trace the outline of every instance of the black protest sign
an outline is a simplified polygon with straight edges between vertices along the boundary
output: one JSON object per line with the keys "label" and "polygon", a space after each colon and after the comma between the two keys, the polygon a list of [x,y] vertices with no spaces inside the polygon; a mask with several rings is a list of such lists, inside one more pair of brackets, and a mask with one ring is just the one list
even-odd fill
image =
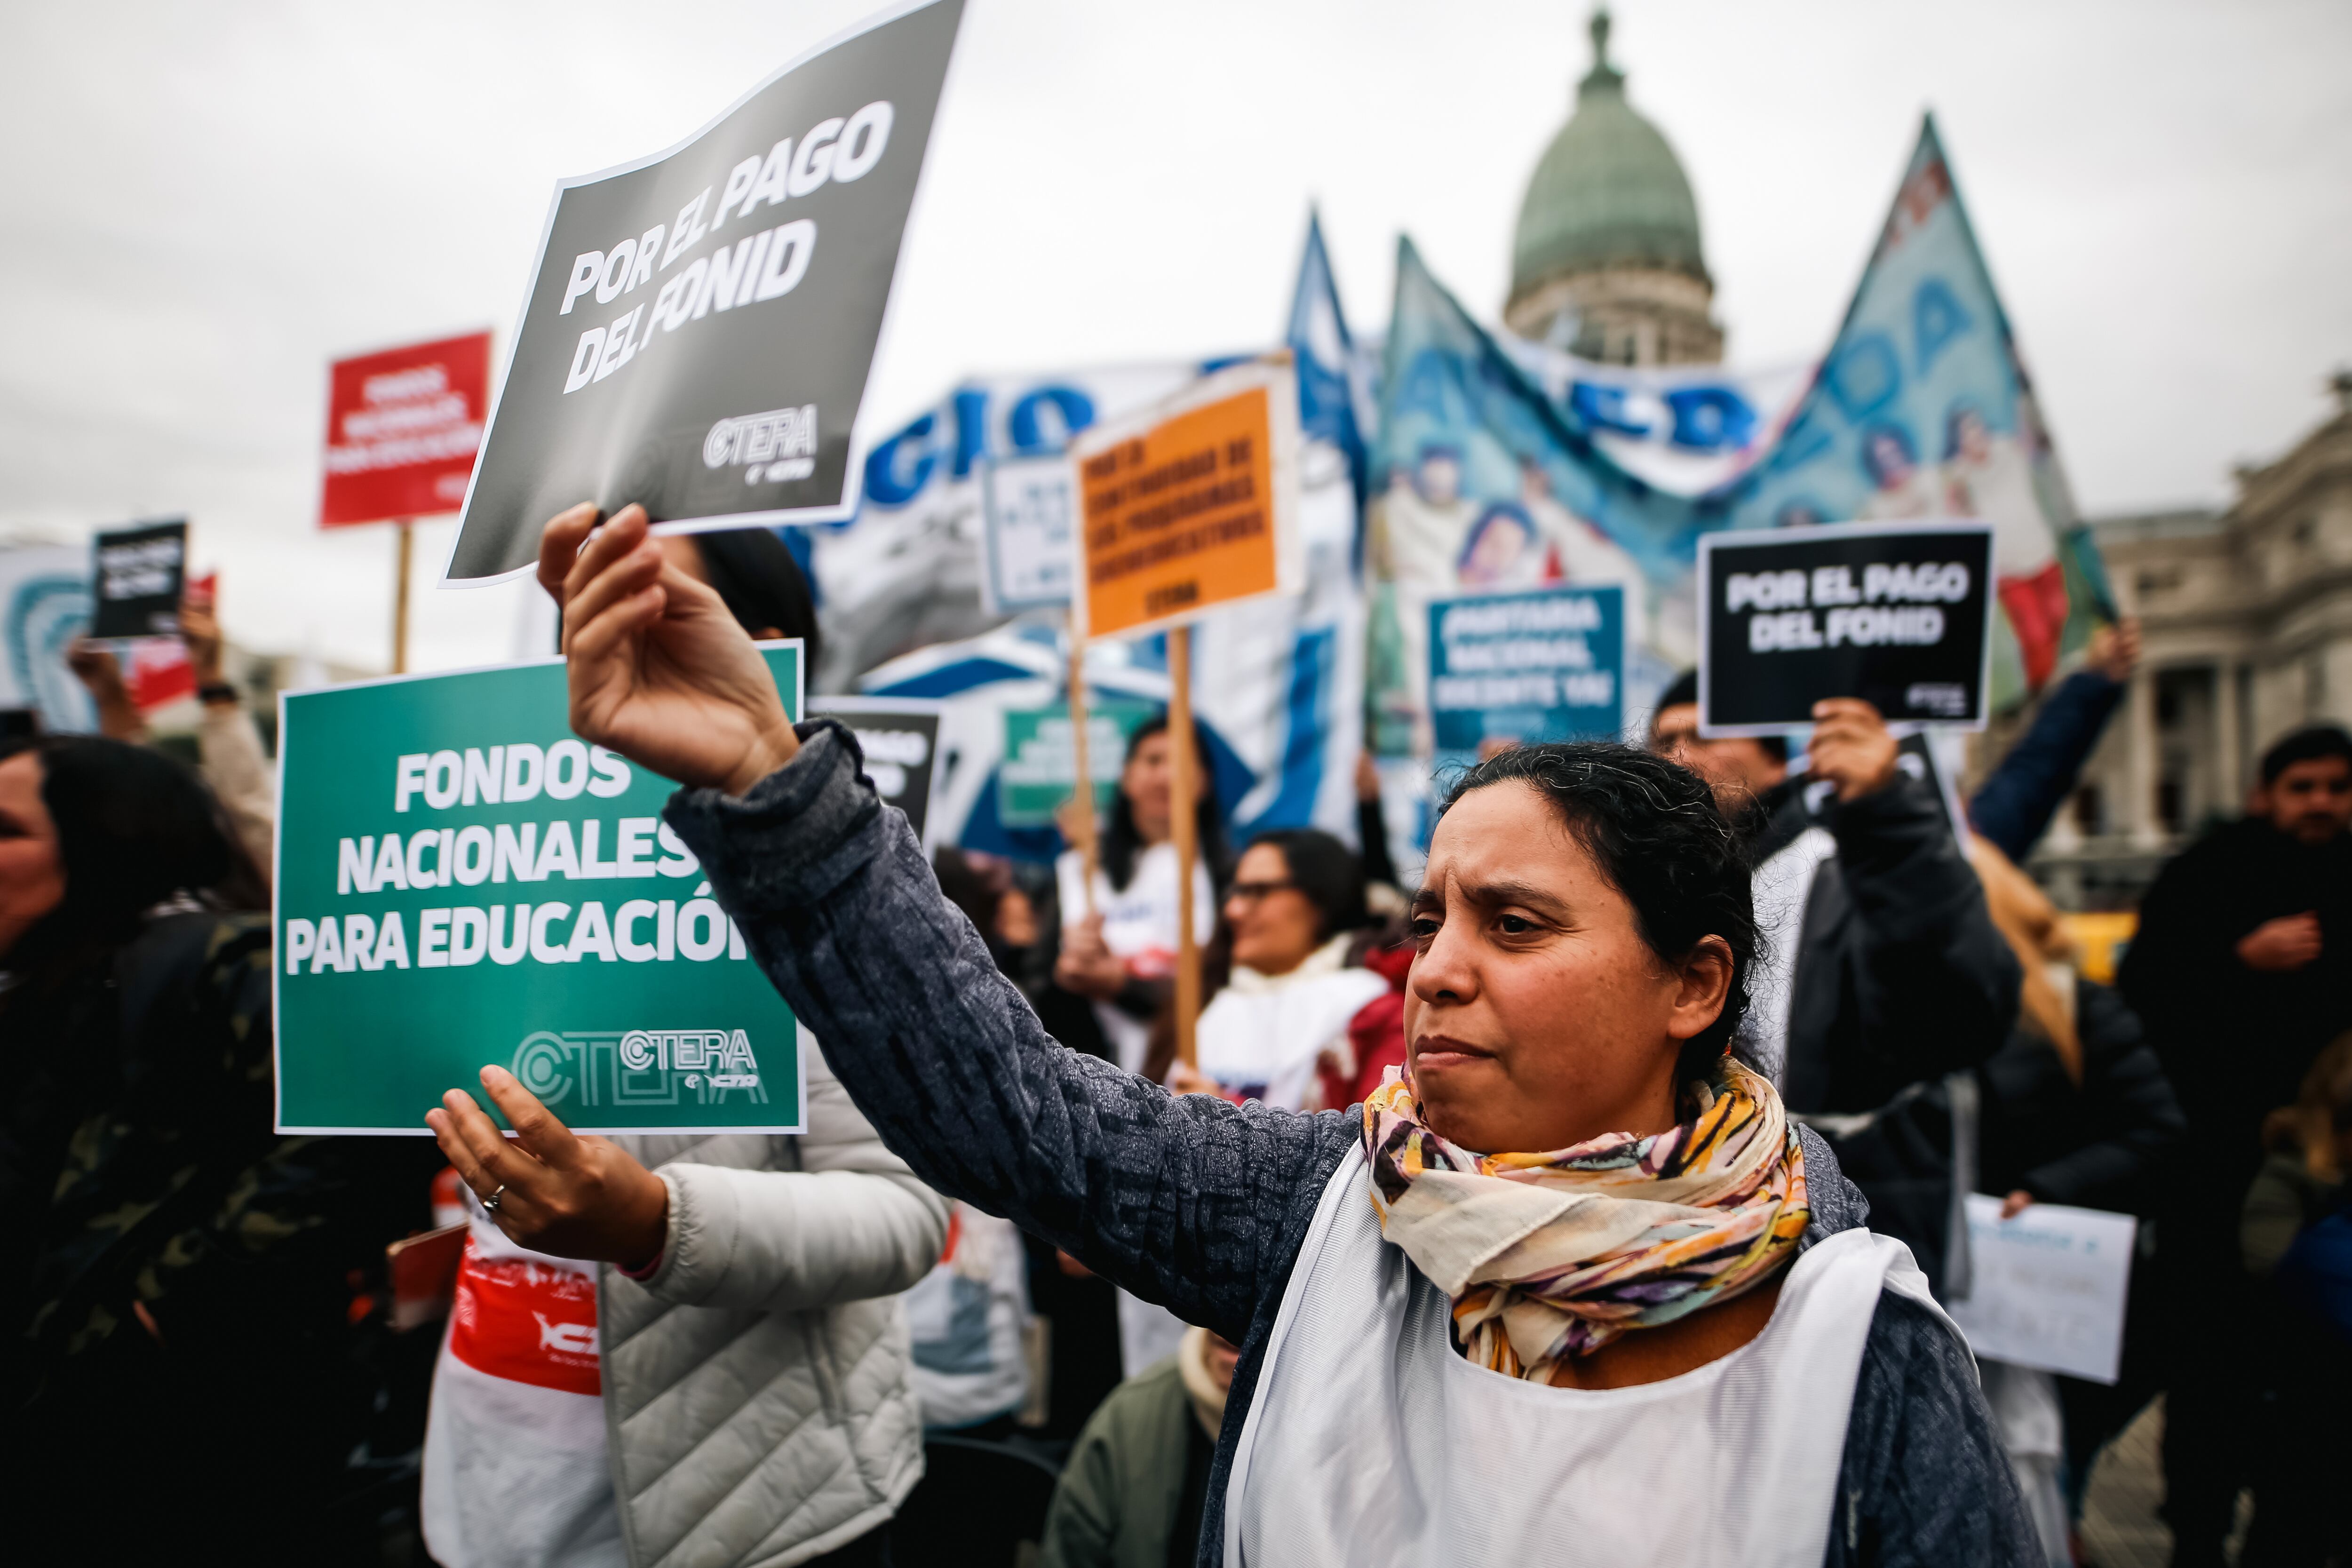
{"label": "black protest sign", "polygon": [[173,635],[179,630],[178,611],[184,590],[187,528],[184,521],[173,521],[97,533],[94,543],[93,616],[88,635],[94,639],[121,639]]}
{"label": "black protest sign", "polygon": [[1929,723],[1981,729],[1987,714],[1991,539],[1982,522],[1854,524],[1707,534],[1699,541],[1701,731],[1709,735],[1774,732],[1811,723],[1813,704],[1832,696],[1858,698],[1873,704],[1890,723]]}
{"label": "black protest sign", "polygon": [[901,7],[778,72],[695,136],[665,154],[560,184],[444,580],[472,584],[518,574],[535,562],[543,522],[584,500],[610,511],[638,501],[657,523],[717,526],[840,520],[854,514],[857,498],[857,421],[963,0],[930,0]]}
{"label": "black protest sign", "polygon": [[841,697],[812,697],[808,704],[811,715],[835,715],[853,731],[865,759],[864,770],[884,803],[905,811],[919,839],[922,837],[940,775],[940,703],[919,700]]}

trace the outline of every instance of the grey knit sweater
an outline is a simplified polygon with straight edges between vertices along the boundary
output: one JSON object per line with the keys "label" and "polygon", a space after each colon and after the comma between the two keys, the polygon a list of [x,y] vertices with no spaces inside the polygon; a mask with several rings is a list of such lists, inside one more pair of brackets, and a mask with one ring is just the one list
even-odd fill
{"label": "grey knit sweater", "polygon": [[[1216,1454],[1198,1563],[1217,1563],[1228,1469],[1288,1276],[1322,1191],[1360,1128],[1349,1113],[1297,1114],[1202,1096],[1182,1097],[1051,1040],[964,916],[943,897],[903,814],[881,808],[849,731],[829,720],[801,726],[802,753],[739,799],[714,790],[680,791],[666,811],[782,994],[824,1044],[829,1064],[888,1147],[939,1192],[1013,1219],[1114,1281],[1243,1347]],[[1852,1406],[1827,1563],[1907,1565],[2029,1563],[2036,1550],[1969,1357],[1921,1306],[1885,1295],[1871,1329]],[[1804,1134],[1812,1219],[1804,1244],[1863,1223],[1867,1210],[1823,1143]]]}

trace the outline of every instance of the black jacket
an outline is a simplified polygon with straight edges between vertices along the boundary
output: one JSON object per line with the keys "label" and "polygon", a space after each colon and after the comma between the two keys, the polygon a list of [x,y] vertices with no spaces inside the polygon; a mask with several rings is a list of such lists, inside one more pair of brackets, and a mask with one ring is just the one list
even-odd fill
{"label": "black jacket", "polygon": [[1982,1092],[1977,1190],[1998,1195],[2022,1189],[2040,1201],[2148,1215],[2154,1211],[2158,1164],[2186,1139],[2188,1121],[2154,1052],[2145,1042],[2139,1020],[2114,992],[2089,982],[2077,982],[2075,1015],[2084,1074],[2079,1089],[2070,1080],[2054,1049],[2037,1037],[2016,1029],[2002,1050],[1977,1070]]}
{"label": "black jacket", "polygon": [[[2304,846],[2260,818],[2248,818],[2215,828],[2169,862],[2142,902],[2139,927],[2119,971],[2121,991],[2139,1016],[2204,1150],[2224,1163],[2229,1178],[2210,1183],[2216,1192],[2241,1193],[2261,1162],[2260,1124],[2271,1109],[2294,1102],[2311,1061],[2330,1039],[2352,1025],[2352,837],[2315,848]],[[2268,974],[2249,969],[2236,955],[2235,943],[2266,921],[2308,910],[2319,912],[2323,946],[2321,957],[2300,971]]]}
{"label": "black jacket", "polygon": [[2017,962],[1989,916],[1980,884],[1958,848],[1935,793],[1906,774],[1892,784],[1850,803],[1826,798],[1817,816],[1807,811],[1801,782],[1792,779],[1761,798],[1753,853],[1759,865],[1812,825],[1827,828],[1836,839],[1837,853],[1816,871],[1799,931],[1786,1047],[1784,1100],[1795,1113],[1854,1113],[1874,1110],[1916,1081],[1978,1066],[2001,1047],[2015,1016],[2020,982]]}

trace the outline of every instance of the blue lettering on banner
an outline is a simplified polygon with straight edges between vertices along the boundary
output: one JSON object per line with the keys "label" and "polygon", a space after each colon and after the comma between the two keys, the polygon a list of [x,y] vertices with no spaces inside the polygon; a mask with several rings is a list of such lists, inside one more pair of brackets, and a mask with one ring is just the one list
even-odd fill
{"label": "blue lettering on banner", "polygon": [[1759,421],[1753,406],[1733,388],[1721,385],[1699,385],[1670,389],[1662,395],[1672,416],[1671,443],[1696,451],[1717,451],[1728,448],[1745,448]]}
{"label": "blue lettering on banner", "polygon": [[[1064,385],[1045,385],[1027,393],[1013,405],[1008,419],[1008,433],[1015,451],[1024,454],[1059,452],[1072,437],[1095,424],[1097,414],[1093,402],[1080,390]],[[1044,416],[1049,411],[1059,423],[1059,431],[1049,429]]]}
{"label": "blue lettering on banner", "polygon": [[1581,381],[1572,384],[1569,400],[1570,410],[1585,427],[1591,430],[1610,430],[1638,437],[1647,437],[1651,426],[1629,416],[1624,409],[1624,388]]}
{"label": "blue lettering on banner", "polygon": [[1823,380],[1847,421],[1858,423],[1892,402],[1902,389],[1903,378],[1895,350],[1884,332],[1874,331],[1858,334],[1824,366]]}
{"label": "blue lettering on banner", "polygon": [[[936,412],[927,412],[872,449],[866,465],[865,495],[882,506],[902,506],[922,491],[937,464],[937,455],[927,445],[937,425]],[[911,445],[919,450],[910,468],[901,468],[901,453]]]}
{"label": "blue lettering on banner", "polygon": [[1931,276],[1922,280],[1915,294],[1913,310],[1918,375],[1927,377],[1937,356],[1947,344],[1969,331],[1974,323],[1972,318],[1943,279]]}
{"label": "blue lettering on banner", "polygon": [[986,420],[988,395],[984,389],[962,388],[955,392],[952,398],[956,433],[956,441],[952,476],[961,479],[968,475],[975,460],[986,455],[988,446]]}

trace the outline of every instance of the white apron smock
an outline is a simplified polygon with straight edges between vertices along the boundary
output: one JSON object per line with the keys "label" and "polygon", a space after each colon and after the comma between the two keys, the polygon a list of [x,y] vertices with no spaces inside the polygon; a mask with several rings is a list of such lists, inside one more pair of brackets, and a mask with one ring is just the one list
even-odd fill
{"label": "white apron smock", "polygon": [[1827,1548],[1851,1402],[1870,1324],[1883,1289],[1937,1308],[1904,1245],[1857,1227],[1811,1246],[1791,1265],[1769,1322],[1753,1342],[1706,1365],[1659,1383],[1605,1391],[1558,1388],[1505,1376],[1467,1362],[1452,1346],[1450,1300],[1383,1237],[1370,1199],[1368,1162],[1356,1148],[1328,1184],[1286,1288],[1233,1463],[1226,1500],[1223,1560],[1229,1568],[1329,1568],[1373,1563],[1433,1563],[1817,1568]]}

